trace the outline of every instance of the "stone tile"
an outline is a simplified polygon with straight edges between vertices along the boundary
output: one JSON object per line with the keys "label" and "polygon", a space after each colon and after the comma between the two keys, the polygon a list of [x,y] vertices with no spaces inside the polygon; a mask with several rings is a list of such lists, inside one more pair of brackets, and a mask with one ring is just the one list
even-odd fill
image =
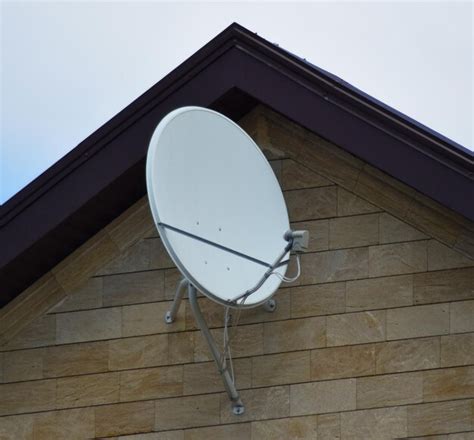
{"label": "stone tile", "polygon": [[441,337],[441,366],[446,367],[466,365],[474,364],[474,333],[467,333],[469,334],[464,334],[444,336]]}
{"label": "stone tile", "polygon": [[94,412],[93,408],[82,408],[78,409],[73,409],[37,414],[34,421],[34,439],[62,440],[66,439],[71,440],[81,440],[87,438],[91,438],[95,437]]}
{"label": "stone tile", "polygon": [[370,277],[377,277],[393,275],[398,275],[417,272],[422,272],[427,270],[427,241],[411,242],[373,246],[369,247],[369,273]]}
{"label": "stone tile", "polygon": [[311,380],[323,380],[362,376],[375,374],[375,349],[374,345],[362,345],[360,346],[351,346],[337,347],[315,350],[311,351]]}
{"label": "stone tile", "polygon": [[446,434],[442,435],[429,436],[415,437],[410,437],[406,439],[415,440],[447,440],[450,438],[449,434]]}
{"label": "stone tile", "polygon": [[279,387],[264,388],[253,390],[245,390],[241,391],[241,398],[245,406],[245,410],[244,414],[236,416],[231,412],[231,404],[226,393],[220,394],[220,411],[221,423],[246,422],[244,421],[267,419],[275,419],[289,416],[289,390],[288,386],[281,386]]}
{"label": "stone tile", "polygon": [[456,302],[450,304],[450,327],[451,333],[474,332],[474,300],[470,301]]}
{"label": "stone tile", "polygon": [[387,310],[387,340],[422,337],[427,336],[449,334],[449,305],[445,304],[430,305],[400,308]]}
{"label": "stone tile", "polygon": [[24,350],[8,352],[4,353],[4,373],[3,382],[14,382],[41,379],[43,378],[43,367],[44,349],[35,349],[31,350]]}
{"label": "stone tile", "polygon": [[333,183],[324,177],[323,177],[301,164],[289,159],[281,160],[281,184],[283,190],[289,190],[333,185]]}
{"label": "stone tile", "polygon": [[184,435],[185,431],[181,430],[176,431],[156,432],[151,432],[144,434],[140,434],[128,435],[116,437],[108,437],[108,440],[112,439],[113,440],[185,440]]}
{"label": "stone tile", "polygon": [[407,409],[403,407],[376,409],[341,413],[341,440],[381,440],[406,437],[407,433]]}
{"label": "stone tile", "polygon": [[56,334],[56,315],[45,315],[35,319],[32,323],[30,323],[12,339],[3,346],[2,349],[7,350],[12,350],[30,348],[45,346],[55,344]]}
{"label": "stone tile", "polygon": [[100,308],[102,305],[102,278],[89,278],[84,284],[70,292],[68,296],[60,303],[52,309],[53,313]]}
{"label": "stone tile", "polygon": [[[462,433],[450,434],[447,437],[448,440],[474,440],[474,431],[470,432]],[[432,440],[437,440],[436,438],[434,439],[429,439]]]}
{"label": "stone tile", "polygon": [[183,366],[172,366],[170,367],[160,367],[145,369],[126,371],[120,372],[120,402],[180,396],[183,392]]}
{"label": "stone tile", "polygon": [[425,402],[445,400],[451,400],[474,397],[474,366],[462,367],[429,371],[423,372],[423,393]]}
{"label": "stone tile", "polygon": [[190,429],[185,431],[184,440],[205,440],[214,439],[237,440],[250,440],[251,436],[251,428],[250,423],[229,425]]}
{"label": "stone tile", "polygon": [[159,238],[152,238],[150,239],[142,239],[121,254],[107,265],[97,272],[97,275],[105,275],[118,274],[130,272],[148,271],[149,270],[170,268],[175,267]]}
{"label": "stone tile", "polygon": [[381,209],[373,205],[365,200],[350,192],[338,186],[338,199],[337,210],[338,216],[347,216],[361,214],[365,214],[375,212],[379,212]]}
{"label": "stone tile", "polygon": [[281,187],[282,183],[282,160],[281,160],[275,159],[277,160],[269,160],[269,163]]}
{"label": "stone tile", "polygon": [[259,145],[266,144],[274,148],[285,150],[292,157],[297,157],[299,162],[303,163],[307,166],[317,170],[326,177],[337,183],[342,183],[348,186],[354,186],[363,162],[339,148],[317,136],[293,124],[290,130],[287,121],[278,121],[277,123],[272,115],[272,120],[265,118],[265,122],[268,128]]}
{"label": "stone tile", "polygon": [[445,302],[460,300],[474,299],[474,269],[470,268],[451,270],[421,273],[413,275],[414,285],[414,303],[419,304]]}
{"label": "stone tile", "polygon": [[413,275],[403,275],[397,276],[350,281],[346,282],[346,309],[348,312],[355,311],[380,309],[413,305]]}
{"label": "stone tile", "polygon": [[[231,345],[230,343],[233,358],[235,358],[259,355],[263,354],[263,327],[261,323],[252,325],[238,326],[235,330],[235,336],[232,336],[232,330],[231,333]],[[194,332],[194,358],[195,362],[199,362],[212,360],[207,343],[207,342],[200,332]],[[215,329],[210,331],[218,346],[222,346],[223,342],[222,337],[223,333],[223,329]]]}
{"label": "stone tile", "polygon": [[108,225],[106,226],[106,230],[118,248],[122,250],[126,249],[132,245],[137,241],[144,236],[149,235],[151,231],[156,231],[153,219],[151,213],[147,197],[144,196]]}
{"label": "stone tile", "polygon": [[4,417],[0,417],[0,438],[3,440],[30,440],[34,438],[33,427],[35,416],[27,414],[29,415],[21,415]]}
{"label": "stone tile", "polygon": [[358,176],[357,183],[353,189],[355,193],[367,200],[369,200],[378,206],[395,214],[400,218],[404,218],[410,206],[413,202],[415,192],[405,185],[389,176],[377,168],[366,163]]}
{"label": "stone tile", "polygon": [[0,385],[0,396],[3,396],[0,400],[0,415],[19,414],[29,412],[44,411],[54,409],[56,404],[56,384],[55,380],[43,380],[31,382],[20,382],[9,384],[4,384]]}
{"label": "stone tile", "polygon": [[127,338],[108,341],[108,361],[110,370],[121,370],[137,368],[143,368],[168,364],[168,335],[164,334],[155,335]]}
{"label": "stone tile", "polygon": [[219,394],[212,394],[198,396],[182,397],[170,399],[160,399],[155,402],[155,430],[160,431],[174,429],[216,425],[220,423],[220,398]]}
{"label": "stone tile", "polygon": [[310,380],[310,351],[301,351],[297,352],[285,353],[256,357],[252,358],[252,387],[259,387],[288,384],[307,381]]}
{"label": "stone tile", "polygon": [[157,301],[165,300],[164,278],[164,271],[160,270],[154,270],[152,271],[140,272],[107,276],[103,278],[103,302],[104,306],[112,306],[143,303]]}
{"label": "stone tile", "polygon": [[[474,232],[471,227],[469,231],[469,225],[466,229],[462,229],[459,235],[456,239],[453,249],[454,249],[460,252],[464,255],[469,256],[471,259],[474,258]],[[446,243],[452,243],[451,241]]]}
{"label": "stone tile", "polygon": [[71,292],[83,284],[87,279],[95,274],[106,262],[110,261],[119,254],[119,249],[104,229],[102,229],[73,252],[57,264],[51,271],[54,275],[56,279],[66,292]]}
{"label": "stone tile", "polygon": [[454,245],[461,232],[464,229],[462,225],[467,223],[467,218],[455,213],[444,206],[425,196],[420,193],[415,193],[415,198],[410,205],[409,209],[405,215],[406,221],[418,227],[418,229],[425,231],[443,242],[450,245]]}
{"label": "stone tile", "polygon": [[411,241],[430,238],[428,236],[406,223],[385,212],[380,214],[380,244]]}
{"label": "stone tile", "polygon": [[4,353],[0,352],[0,383],[3,383],[4,381]]}
{"label": "stone tile", "polygon": [[62,378],[57,379],[57,400],[58,408],[67,408],[114,403],[119,402],[119,373],[103,373],[99,374]]}
{"label": "stone tile", "polygon": [[385,340],[385,327],[386,315],[385,311],[376,311],[372,312],[365,312],[327,316],[327,346],[349,345],[380,341]]}
{"label": "stone tile", "polygon": [[151,270],[171,268],[174,268],[175,266],[171,259],[162,242],[158,237],[154,239],[148,239],[143,241],[150,241],[144,248],[145,252],[149,251],[149,265],[148,269]]}
{"label": "stone tile", "polygon": [[57,324],[56,325],[56,340],[58,344],[62,344],[89,341],[117,338],[122,336],[121,329],[122,317],[120,308],[109,308],[105,309],[99,309],[86,311],[72,312],[56,315]]}
{"label": "stone tile", "polygon": [[473,260],[435,240],[430,240],[428,246],[428,271],[448,269],[474,266],[474,260]]}
{"label": "stone tile", "polygon": [[403,373],[387,375],[357,378],[357,409],[381,407],[396,406],[407,404],[419,403],[423,401],[423,378],[422,373]]}
{"label": "stone tile", "polygon": [[329,220],[325,219],[321,220],[317,220],[300,222],[295,222],[290,225],[293,230],[308,230],[309,234],[308,252],[314,252],[319,251],[328,250],[329,246]]}
{"label": "stone tile", "polygon": [[[185,395],[196,394],[204,394],[214,392],[220,392],[225,391],[222,378],[218,371],[215,362],[208,362],[204,363],[197,363],[184,365],[183,384],[183,392]],[[236,385],[237,389],[250,388],[252,379],[252,364],[251,359],[237,359],[233,361],[234,367]]]}
{"label": "stone tile", "polygon": [[316,414],[352,410],[356,408],[356,379],[344,379],[338,380],[290,385],[290,400],[291,404],[290,411],[291,416]]}
{"label": "stone tile", "polygon": [[92,343],[85,343],[61,346],[49,347],[45,349],[44,366],[43,370],[45,377],[52,377],[69,376],[83,374],[104,372],[108,371],[108,342],[94,342]]}
{"label": "stone tile", "polygon": [[465,400],[459,401],[432,403],[411,406],[408,412],[408,436],[414,436],[431,435],[455,432],[467,431],[471,429],[471,402]]}
{"label": "stone tile", "polygon": [[340,440],[340,413],[334,414],[325,414],[317,416],[317,425],[318,423],[317,432],[317,440]]}
{"label": "stone tile", "polygon": [[123,337],[172,332],[184,330],[185,324],[184,315],[185,317],[185,307],[180,307],[176,320],[171,324],[165,323],[164,318],[165,314],[171,306],[171,302],[161,302],[157,303],[141,304],[137,305],[123,306],[123,316],[122,314],[123,326]]}
{"label": "stone tile", "polygon": [[172,430],[174,431],[160,432],[154,432],[142,434],[138,434],[125,436],[114,437],[113,440],[185,440],[185,431],[181,430]]}
{"label": "stone tile", "polygon": [[302,440],[312,440],[316,438],[317,434],[317,416],[305,416],[303,417],[296,417],[252,422],[252,439],[265,440],[283,439]]}
{"label": "stone tile", "polygon": [[313,285],[291,288],[291,316],[295,318],[340,313],[345,312],[345,283],[332,283],[320,285]]}
{"label": "stone tile", "polygon": [[322,218],[327,218],[336,216],[337,200],[336,193],[336,186],[296,190],[284,192],[284,194],[291,222],[310,220],[314,220]]}
{"label": "stone tile", "polygon": [[368,257],[369,253],[367,248],[355,248],[353,249],[338,250],[308,254],[303,254],[301,258],[301,276],[299,280],[301,284],[316,284],[355,279],[364,278],[368,277]]}
{"label": "stone tile", "polygon": [[381,374],[415,370],[419,370],[435,368],[439,368],[440,350],[440,345],[439,338],[424,338],[411,340],[387,342],[376,345],[376,373]]}
{"label": "stone tile", "polygon": [[139,402],[111,405],[97,407],[94,409],[95,415],[95,435],[96,437],[132,434],[152,431],[154,427],[154,402],[150,401]]}
{"label": "stone tile", "polygon": [[296,440],[312,440],[317,437],[318,433],[318,416],[304,416],[302,417],[293,417],[288,419],[288,438]]}
{"label": "stone tile", "polygon": [[366,215],[334,218],[329,220],[329,249],[338,249],[354,247],[358,247],[378,244],[379,240],[379,214],[370,214]]}
{"label": "stone tile", "polygon": [[289,437],[289,418],[284,418],[282,419],[255,421],[251,423],[251,438],[261,440],[287,439],[291,437]]}
{"label": "stone tile", "polygon": [[170,333],[168,336],[168,348],[169,364],[176,364],[193,362],[194,358],[194,332],[181,332],[177,333]]}
{"label": "stone tile", "polygon": [[288,351],[292,351],[296,348],[300,350],[307,349],[316,348],[325,346],[326,338],[326,333],[325,318],[320,317],[296,319],[285,321],[264,323],[264,353],[274,353]]}
{"label": "stone tile", "polygon": [[[276,307],[273,312],[266,311],[263,306],[261,307],[256,307],[242,310],[238,321],[238,325],[245,324],[266,322],[284,320],[289,319],[291,315],[291,289],[284,287],[286,288],[280,288],[275,294],[273,298],[276,302]],[[287,271],[291,274],[293,272]]]}

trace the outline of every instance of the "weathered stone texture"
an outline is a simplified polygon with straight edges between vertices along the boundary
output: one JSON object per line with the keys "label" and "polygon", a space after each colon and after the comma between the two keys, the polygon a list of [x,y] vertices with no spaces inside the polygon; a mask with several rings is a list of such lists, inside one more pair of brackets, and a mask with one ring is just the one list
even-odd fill
{"label": "weathered stone texture", "polygon": [[415,338],[419,337],[445,334],[449,333],[449,305],[445,304],[437,304],[435,305],[418,306],[414,307],[391,309],[387,311],[387,339],[396,339]]}
{"label": "weathered stone texture", "polygon": [[412,436],[432,435],[454,432],[470,431],[472,427],[472,408],[471,401],[465,400],[453,401],[425,404],[412,406],[408,412],[408,434]]}
{"label": "weathered stone texture", "polygon": [[385,340],[385,332],[386,311],[374,311],[372,312],[364,312],[327,316],[327,346],[348,345],[375,342]]}
{"label": "weathered stone texture", "polygon": [[290,385],[290,411],[291,415],[301,415],[316,414],[351,410],[356,408],[356,383],[355,379],[344,379],[340,380],[329,381]]}
{"label": "weathered stone texture", "polygon": [[311,351],[311,380],[322,380],[342,378],[363,376],[375,374],[375,347],[372,343],[365,345],[361,345],[337,347],[315,350]]}

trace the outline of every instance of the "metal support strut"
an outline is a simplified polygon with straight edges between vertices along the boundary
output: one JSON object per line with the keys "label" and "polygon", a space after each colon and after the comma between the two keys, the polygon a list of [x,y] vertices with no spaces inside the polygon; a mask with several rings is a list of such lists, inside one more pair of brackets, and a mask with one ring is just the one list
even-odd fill
{"label": "metal support strut", "polygon": [[165,313],[165,322],[170,325],[175,319],[183,297],[186,285],[188,288],[188,293],[189,303],[197,324],[207,342],[213,358],[216,363],[218,370],[222,377],[225,388],[232,403],[232,412],[237,415],[243,414],[245,409],[238,392],[232,380],[227,367],[223,367],[221,354],[213,337],[210,332],[208,327],[203,317],[197,301],[197,289],[190,283],[186,279],[182,279],[178,284],[174,299],[170,310]]}
{"label": "metal support strut", "polygon": [[185,288],[188,282],[184,277],[178,284],[174,299],[172,305],[171,310],[167,311],[165,315],[165,322],[168,324],[172,323],[175,319],[181,303],[185,290]]}
{"label": "metal support strut", "polygon": [[234,414],[239,415],[244,413],[245,409],[238,392],[232,379],[227,367],[223,367],[221,359],[221,354],[209,329],[203,317],[197,301],[197,289],[190,283],[188,283],[188,293],[189,303],[197,324],[206,340],[219,372],[222,377],[226,391],[232,403],[232,410]]}

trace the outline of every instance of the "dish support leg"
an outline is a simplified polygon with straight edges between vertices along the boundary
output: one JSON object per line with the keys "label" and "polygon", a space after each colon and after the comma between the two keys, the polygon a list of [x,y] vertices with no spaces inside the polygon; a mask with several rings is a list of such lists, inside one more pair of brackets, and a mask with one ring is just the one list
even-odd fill
{"label": "dish support leg", "polygon": [[187,285],[189,303],[196,322],[204,337],[208,345],[213,358],[222,377],[225,389],[231,401],[233,413],[237,415],[243,414],[245,409],[235,385],[232,381],[231,376],[227,368],[222,366],[221,354],[213,337],[210,332],[206,322],[203,317],[197,301],[197,291],[195,287],[184,278],[178,284],[174,299],[170,310],[165,313],[165,322],[170,325],[175,319],[184,295],[185,288]]}
{"label": "dish support leg", "polygon": [[231,376],[227,368],[222,366],[221,354],[212,335],[211,334],[207,325],[203,317],[197,301],[197,290],[190,282],[188,285],[188,293],[189,303],[197,324],[206,340],[213,358],[222,377],[224,386],[231,401],[233,413],[237,415],[243,414],[245,409],[235,385],[232,381]]}
{"label": "dish support leg", "polygon": [[172,323],[175,319],[177,314],[184,294],[185,288],[188,282],[184,277],[178,284],[174,299],[172,305],[171,310],[167,311],[165,315],[165,322],[168,324]]}

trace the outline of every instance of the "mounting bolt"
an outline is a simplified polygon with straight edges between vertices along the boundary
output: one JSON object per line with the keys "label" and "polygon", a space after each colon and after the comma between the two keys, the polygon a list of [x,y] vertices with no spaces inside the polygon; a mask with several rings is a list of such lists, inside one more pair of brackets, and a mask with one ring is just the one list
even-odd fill
{"label": "mounting bolt", "polygon": [[165,323],[170,324],[173,322],[173,319],[171,315],[171,311],[167,311],[165,315]]}
{"label": "mounting bolt", "polygon": [[276,301],[273,299],[269,299],[269,300],[265,302],[263,306],[266,311],[269,312],[274,312],[276,308]]}
{"label": "mounting bolt", "polygon": [[244,413],[245,412],[245,408],[243,404],[234,404],[232,408],[232,411],[234,415],[240,415]]}

